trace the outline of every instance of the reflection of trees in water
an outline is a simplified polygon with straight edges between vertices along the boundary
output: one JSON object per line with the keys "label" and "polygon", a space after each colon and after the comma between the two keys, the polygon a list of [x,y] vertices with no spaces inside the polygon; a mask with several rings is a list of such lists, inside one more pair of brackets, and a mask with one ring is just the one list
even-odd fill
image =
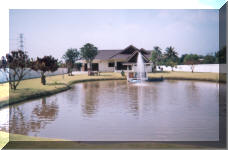
{"label": "reflection of trees in water", "polygon": [[143,110],[147,111],[151,111],[152,108],[155,111],[157,111],[157,109],[159,97],[163,96],[161,95],[159,95],[159,90],[160,90],[158,85],[157,84],[159,83],[156,83],[155,86],[152,86],[148,88],[145,88],[144,93],[145,94],[144,98],[145,96],[144,101],[144,105],[145,109]]}
{"label": "reflection of trees in water", "polygon": [[118,94],[126,84],[126,82],[122,81],[98,81],[94,82],[87,82],[83,83],[83,94],[84,96],[82,100],[82,113],[88,116],[95,115],[98,110],[99,102],[100,100],[103,104],[104,103],[110,100],[108,95],[107,94],[111,93],[113,97],[112,98],[111,100],[117,98],[115,97],[119,95]]}
{"label": "reflection of trees in water", "polygon": [[41,128],[45,128],[45,127],[50,121],[54,121],[56,118],[58,111],[58,106],[56,103],[56,101],[51,101],[50,99],[49,103],[46,102],[46,98],[43,98],[41,102],[42,102],[40,106],[40,104],[35,105],[35,107],[33,108],[31,116],[27,118],[25,118],[25,111],[27,110],[23,110],[23,105],[22,107],[18,106],[11,106],[10,109],[10,125],[9,123],[10,129],[10,133],[12,133],[28,135],[29,132],[36,132],[40,130]]}
{"label": "reflection of trees in water", "polygon": [[29,131],[29,129],[28,124],[27,124],[24,116],[23,109],[20,107],[12,105],[10,108],[9,119],[10,117],[9,127],[9,131],[10,133],[23,134],[27,135]]}
{"label": "reflection of trees in water", "polygon": [[67,100],[73,102],[73,101],[76,102],[78,102],[74,100],[78,98],[77,92],[74,91],[79,91],[79,87],[77,86],[73,86],[73,88],[72,88],[68,91],[64,93],[64,98],[65,96]]}
{"label": "reflection of trees in water", "polygon": [[[97,82],[93,82],[83,83],[83,97],[81,106],[82,106],[82,113],[88,116],[95,115],[98,110],[98,103],[103,106],[108,107],[114,107],[112,101],[119,103],[123,103],[125,108],[128,112],[134,116],[138,116],[140,112],[142,112],[151,111],[151,107],[157,107],[152,105],[157,103],[158,95],[158,91],[156,87],[152,88],[149,86],[138,86],[131,84],[126,84],[126,81],[101,81]],[[111,99],[106,99],[109,98]]]}
{"label": "reflection of trees in water", "polygon": [[92,115],[96,113],[99,99],[98,96],[99,92],[103,92],[99,90],[100,86],[99,84],[101,83],[97,82],[89,83],[91,82],[87,83],[85,83],[83,84],[84,94],[84,101],[83,99],[84,104],[82,105],[82,109],[83,113],[87,115],[88,116]]}
{"label": "reflection of trees in water", "polygon": [[198,92],[197,87],[198,86],[196,86],[194,81],[193,80],[189,86],[192,92],[194,93]]}
{"label": "reflection of trees in water", "polygon": [[32,112],[32,114],[35,114],[35,118],[36,118],[40,119],[38,120],[43,119],[52,121],[56,119],[58,108],[58,104],[57,106],[56,101],[50,101],[50,104],[47,104],[46,99],[47,98],[43,98],[42,100],[42,104],[40,105],[36,105]]}
{"label": "reflection of trees in water", "polygon": [[[188,100],[188,101],[190,105],[188,106],[196,106],[198,105],[200,101],[200,97],[203,97],[198,94],[200,94],[198,89],[197,84],[201,84],[198,82],[198,83],[194,81],[186,81],[188,85],[184,87],[186,87],[185,93],[186,92],[187,97],[189,97]],[[202,92],[201,94],[203,94]]]}
{"label": "reflection of trees in water", "polygon": [[141,113],[145,113],[149,111],[151,111],[151,109],[155,109],[156,112],[156,109],[159,96],[158,93],[158,87],[151,86],[137,86],[132,84],[128,84],[130,85],[127,85],[127,92],[129,104],[127,109],[129,109],[132,114],[138,116],[140,112]]}

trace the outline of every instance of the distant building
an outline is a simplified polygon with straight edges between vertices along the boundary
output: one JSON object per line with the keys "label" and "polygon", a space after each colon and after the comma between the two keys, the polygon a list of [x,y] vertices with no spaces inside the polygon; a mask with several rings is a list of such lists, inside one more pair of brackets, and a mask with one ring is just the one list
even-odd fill
{"label": "distant building", "polygon": [[[150,61],[151,51],[143,49],[144,48],[139,49],[135,47],[132,44],[124,49],[120,50],[98,50],[98,54],[97,55],[93,61],[92,65],[92,69],[93,71],[108,72],[117,72],[122,70],[126,70],[130,71],[135,70],[137,60],[138,52],[141,52],[145,65],[147,72],[151,72],[152,70],[152,64]],[[82,64],[81,71],[87,71],[87,64],[85,60],[81,60],[77,62],[83,63]]]}

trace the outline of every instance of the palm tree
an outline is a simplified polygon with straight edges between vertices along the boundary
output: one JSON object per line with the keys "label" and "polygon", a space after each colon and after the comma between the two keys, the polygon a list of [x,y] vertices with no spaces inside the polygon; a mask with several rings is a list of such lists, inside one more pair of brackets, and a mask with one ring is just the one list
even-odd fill
{"label": "palm tree", "polygon": [[151,58],[150,58],[153,64],[152,72],[153,71],[156,69],[156,66],[161,64],[162,55],[161,48],[157,46],[155,46],[154,49],[151,54]]}
{"label": "palm tree", "polygon": [[167,47],[166,50],[165,56],[168,58],[177,58],[178,57],[178,53],[176,52],[174,47],[170,46],[171,47]]}
{"label": "palm tree", "polygon": [[172,69],[173,72],[173,68],[177,65],[178,59],[178,53],[176,52],[174,47],[170,46],[171,47],[167,47],[166,50],[165,55],[164,53],[165,58],[165,62],[166,66],[170,66]]}

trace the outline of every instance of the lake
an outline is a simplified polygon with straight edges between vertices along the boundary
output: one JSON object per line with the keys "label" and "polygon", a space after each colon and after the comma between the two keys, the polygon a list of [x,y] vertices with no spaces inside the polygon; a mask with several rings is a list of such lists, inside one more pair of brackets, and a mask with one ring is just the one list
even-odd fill
{"label": "lake", "polygon": [[0,125],[0,130],[8,130],[8,124],[10,127],[10,133],[22,134],[24,135],[45,137],[78,141],[215,141],[219,139],[219,84],[210,82],[188,81],[166,80],[162,82],[147,82],[141,86],[137,85],[121,80],[115,81],[95,81],[75,84],[73,88],[69,90],[52,96],[29,101],[13,105],[8,108],[0,109],[0,116],[4,116],[9,112],[10,117],[8,122],[7,117],[1,118]]}

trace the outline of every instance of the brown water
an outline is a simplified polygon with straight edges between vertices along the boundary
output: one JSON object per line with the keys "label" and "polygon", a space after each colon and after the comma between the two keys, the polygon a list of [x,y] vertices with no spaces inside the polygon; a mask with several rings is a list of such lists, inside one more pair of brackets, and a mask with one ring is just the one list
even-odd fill
{"label": "brown water", "polygon": [[127,81],[100,81],[98,82],[91,82],[75,84],[74,88],[65,92],[52,96],[14,105],[9,108],[0,110],[0,116],[4,116],[9,109],[10,121],[8,122],[6,118],[1,118],[0,125],[0,130],[6,130],[9,123],[11,133],[70,140],[78,141],[215,141],[219,139],[219,87],[217,83],[188,81],[169,81],[145,83],[143,86],[127,83]]}

